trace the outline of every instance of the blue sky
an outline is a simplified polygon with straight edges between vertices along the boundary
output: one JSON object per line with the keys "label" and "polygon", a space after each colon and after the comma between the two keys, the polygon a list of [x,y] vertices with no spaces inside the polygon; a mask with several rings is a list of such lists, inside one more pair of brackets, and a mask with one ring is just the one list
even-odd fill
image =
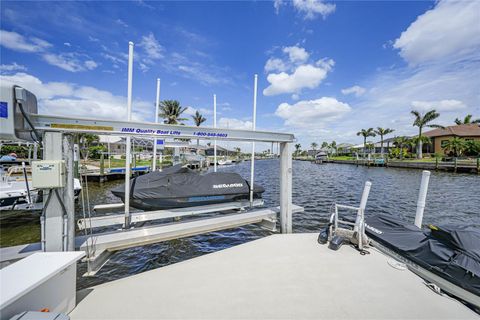
{"label": "blue sky", "polygon": [[135,43],[134,88],[134,119],[153,121],[156,77],[162,78],[161,99],[176,99],[189,108],[188,113],[200,110],[208,119],[206,125],[212,125],[212,95],[217,93],[219,125],[247,129],[251,127],[254,73],[259,75],[257,129],[292,132],[305,147],[313,141],[362,142],[354,133],[363,128],[382,126],[396,129],[398,135],[415,133],[409,112],[412,108],[426,111],[435,107],[441,114],[440,123],[449,124],[468,113],[480,118],[480,1],[330,2],[315,0],[278,1],[248,2],[10,2],[2,1],[1,20],[1,81],[17,82],[37,94],[42,113],[117,119],[125,119],[126,107],[128,40]]}

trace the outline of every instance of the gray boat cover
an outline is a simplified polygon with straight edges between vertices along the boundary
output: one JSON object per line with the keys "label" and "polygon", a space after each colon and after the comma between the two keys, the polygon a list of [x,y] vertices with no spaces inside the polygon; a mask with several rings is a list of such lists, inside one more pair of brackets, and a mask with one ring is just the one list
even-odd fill
{"label": "gray boat cover", "polygon": [[366,218],[366,234],[375,241],[431,272],[468,291],[480,297],[480,229],[470,226],[436,226],[430,225],[428,229],[421,229],[400,219],[387,215],[378,215]]}
{"label": "gray boat cover", "polygon": [[[207,196],[249,194],[250,186],[246,180],[236,173],[212,172],[204,174],[200,174],[194,171],[179,165],[164,169],[162,172],[154,172],[140,176],[131,180],[131,198],[136,199],[162,199],[202,197]],[[124,198],[124,184],[112,190],[115,195]],[[264,192],[264,188],[254,184],[254,193],[258,194]]]}

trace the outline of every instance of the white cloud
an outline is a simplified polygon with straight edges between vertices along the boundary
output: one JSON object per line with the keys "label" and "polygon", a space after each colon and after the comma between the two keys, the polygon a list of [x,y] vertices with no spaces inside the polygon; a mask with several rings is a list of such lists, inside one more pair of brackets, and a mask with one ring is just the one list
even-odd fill
{"label": "white cloud", "polygon": [[308,127],[317,127],[324,123],[340,117],[351,111],[351,107],[346,103],[341,102],[331,97],[324,97],[314,100],[306,100],[300,101],[292,105],[285,103],[280,104],[274,114],[285,120],[285,125],[290,126],[297,127],[300,129]]}
{"label": "white cloud", "polygon": [[269,58],[266,63],[264,68],[266,72],[279,71],[281,72],[289,70],[288,69],[288,68],[284,62],[280,59],[276,58]]}
{"label": "white cloud", "polygon": [[[18,73],[14,75],[4,75],[0,76],[1,82],[20,85],[35,94],[38,100],[39,112],[45,114],[61,115],[73,117],[79,117],[92,118],[92,117],[105,119],[118,120],[124,120],[126,117],[126,97],[115,95],[108,91],[98,89],[93,87],[81,86],[72,83],[58,82],[43,82],[36,77],[25,73]],[[133,112],[132,116],[133,120],[138,121],[153,119],[154,111],[151,102],[141,101],[135,100],[132,108]]]}
{"label": "white cloud", "polygon": [[156,60],[154,59],[159,59],[163,57],[162,54],[163,48],[159,43],[153,34],[154,33],[151,33],[146,36],[142,36],[142,38],[139,44],[139,46],[143,48],[147,55],[149,59]]}
{"label": "white cloud", "polygon": [[267,75],[267,80],[270,84],[267,88],[263,90],[263,94],[267,96],[276,95],[286,93],[294,93],[298,95],[302,89],[307,88],[314,89],[326,78],[327,74],[333,67],[335,63],[332,59],[323,58],[317,61],[308,63],[311,55],[304,48],[297,46],[282,47],[282,52],[284,56],[283,60],[279,58],[269,58],[265,65],[265,72],[273,72]]}
{"label": "white cloud", "polygon": [[51,47],[51,44],[41,39],[32,37],[28,39],[21,35],[17,33],[4,30],[0,30],[0,45],[12,50],[22,52],[39,52],[43,51],[49,47]]}
{"label": "white cloud", "polygon": [[127,28],[128,27],[128,23],[127,25],[123,20],[119,19],[118,18],[115,22],[123,27]]}
{"label": "white cloud", "polygon": [[479,57],[478,53],[480,49],[480,32],[479,25],[480,1],[447,1],[443,0],[438,2],[434,8],[419,16],[395,41],[393,47],[400,50],[400,54],[409,64],[414,65],[425,63],[429,63],[436,60],[458,60],[473,56]]}
{"label": "white cloud", "polygon": [[289,46],[291,47],[287,47],[283,48],[283,52],[289,55],[289,58],[292,63],[302,63],[308,60],[308,59],[310,55],[309,54],[304,48],[296,46]]}
{"label": "white cloud", "polygon": [[360,86],[357,85],[347,88],[341,90],[342,94],[346,95],[353,94],[358,97],[359,96],[363,95],[366,91],[366,89]]}
{"label": "white cloud", "polygon": [[88,60],[84,62],[84,66],[89,70],[91,70],[95,69],[98,65],[95,61],[91,60]]}
{"label": "white cloud", "polygon": [[438,112],[449,112],[461,110],[465,109],[468,107],[461,101],[453,99],[448,100],[432,101],[412,101],[412,108],[423,112],[428,111],[434,109]]}
{"label": "white cloud", "polygon": [[[120,58],[111,54],[102,52],[101,55],[104,58],[112,62],[112,63],[119,64],[117,63],[125,64],[127,63],[126,59]],[[127,58],[128,60],[128,57]]]}
{"label": "white cloud", "polygon": [[335,4],[326,3],[322,0],[293,0],[293,5],[296,10],[304,15],[304,19],[309,20],[313,20],[320,14],[324,19],[330,14],[334,12],[336,7]]}
{"label": "white cloud", "polygon": [[46,53],[41,56],[46,62],[54,66],[56,66],[64,70],[71,72],[75,72],[84,71],[85,67],[82,62],[78,59],[77,55],[73,53],[56,54],[50,53]]}
{"label": "white cloud", "polygon": [[309,59],[310,55],[304,48],[297,46],[282,47],[282,53],[287,56],[283,59],[271,57],[267,61],[264,68],[266,72],[272,72],[276,71],[280,72],[289,71],[294,71],[295,67],[304,63]]}
{"label": "white cloud", "polygon": [[188,106],[185,111],[184,113],[187,115],[192,116],[196,114],[196,110],[197,111],[204,116],[209,115],[213,115],[213,106],[212,109],[204,108],[196,108],[189,106]]}
{"label": "white cloud", "polygon": [[146,72],[150,69],[145,63],[140,62],[139,64],[140,70],[141,68],[141,71],[145,73]]}
{"label": "white cloud", "polygon": [[281,6],[283,5],[283,0],[274,0],[273,3],[276,15],[277,13],[278,15]]}
{"label": "white cloud", "polygon": [[251,121],[244,121],[239,119],[222,117],[223,118],[220,118],[217,124],[219,128],[225,128],[243,130],[252,130],[253,124]]}
{"label": "white cloud", "polygon": [[68,42],[64,42],[64,45],[68,47],[71,47],[71,44]]}
{"label": "white cloud", "polygon": [[316,66],[309,64],[297,67],[293,73],[289,74],[285,72],[277,73],[278,74],[272,73],[267,76],[267,80],[270,84],[267,88],[263,90],[263,95],[269,96],[287,93],[300,93],[302,89],[307,88],[311,89],[315,88],[326,78],[327,74],[331,69],[332,65],[328,65],[327,67]]}
{"label": "white cloud", "polygon": [[11,63],[13,64],[4,64],[0,65],[0,71],[4,72],[7,71],[26,71],[27,69],[24,65],[20,65],[15,62]]}
{"label": "white cloud", "polygon": [[98,42],[101,41],[97,38],[90,36],[88,36],[89,41],[94,42]]}

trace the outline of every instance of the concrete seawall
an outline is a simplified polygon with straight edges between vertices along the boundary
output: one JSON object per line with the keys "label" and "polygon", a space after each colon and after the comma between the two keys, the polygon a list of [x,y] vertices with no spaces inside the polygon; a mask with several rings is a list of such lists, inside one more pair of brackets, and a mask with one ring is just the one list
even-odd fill
{"label": "concrete seawall", "polygon": [[356,165],[360,165],[372,167],[380,166],[384,167],[403,168],[413,169],[432,170],[453,172],[460,173],[469,173],[480,174],[478,162],[473,164],[455,163],[454,161],[450,162],[416,162],[394,161],[391,160],[386,162],[385,164],[377,164],[372,160],[328,160],[323,162],[332,163],[347,164]]}

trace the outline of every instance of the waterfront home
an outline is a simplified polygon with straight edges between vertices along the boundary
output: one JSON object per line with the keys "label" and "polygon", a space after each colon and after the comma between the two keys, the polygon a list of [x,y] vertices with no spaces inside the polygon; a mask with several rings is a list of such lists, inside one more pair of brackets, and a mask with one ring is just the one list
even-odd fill
{"label": "waterfront home", "polygon": [[351,150],[354,146],[354,144],[346,143],[342,143],[337,145],[337,153],[340,154],[347,154],[351,153]]}
{"label": "waterfront home", "polygon": [[[218,145],[217,146],[217,156],[223,156],[234,155],[236,151],[232,151]],[[205,149],[205,155],[208,156],[213,156],[214,154],[214,148],[213,146],[209,146],[209,147]]]}
{"label": "waterfront home", "polygon": [[480,141],[480,126],[477,124],[465,124],[461,125],[457,125],[445,127],[445,129],[438,128],[424,133],[424,135],[430,138],[432,142],[427,151],[432,153],[445,154],[445,150],[443,148],[448,141],[454,137],[458,137],[463,139],[466,141],[471,140],[475,140]]}

